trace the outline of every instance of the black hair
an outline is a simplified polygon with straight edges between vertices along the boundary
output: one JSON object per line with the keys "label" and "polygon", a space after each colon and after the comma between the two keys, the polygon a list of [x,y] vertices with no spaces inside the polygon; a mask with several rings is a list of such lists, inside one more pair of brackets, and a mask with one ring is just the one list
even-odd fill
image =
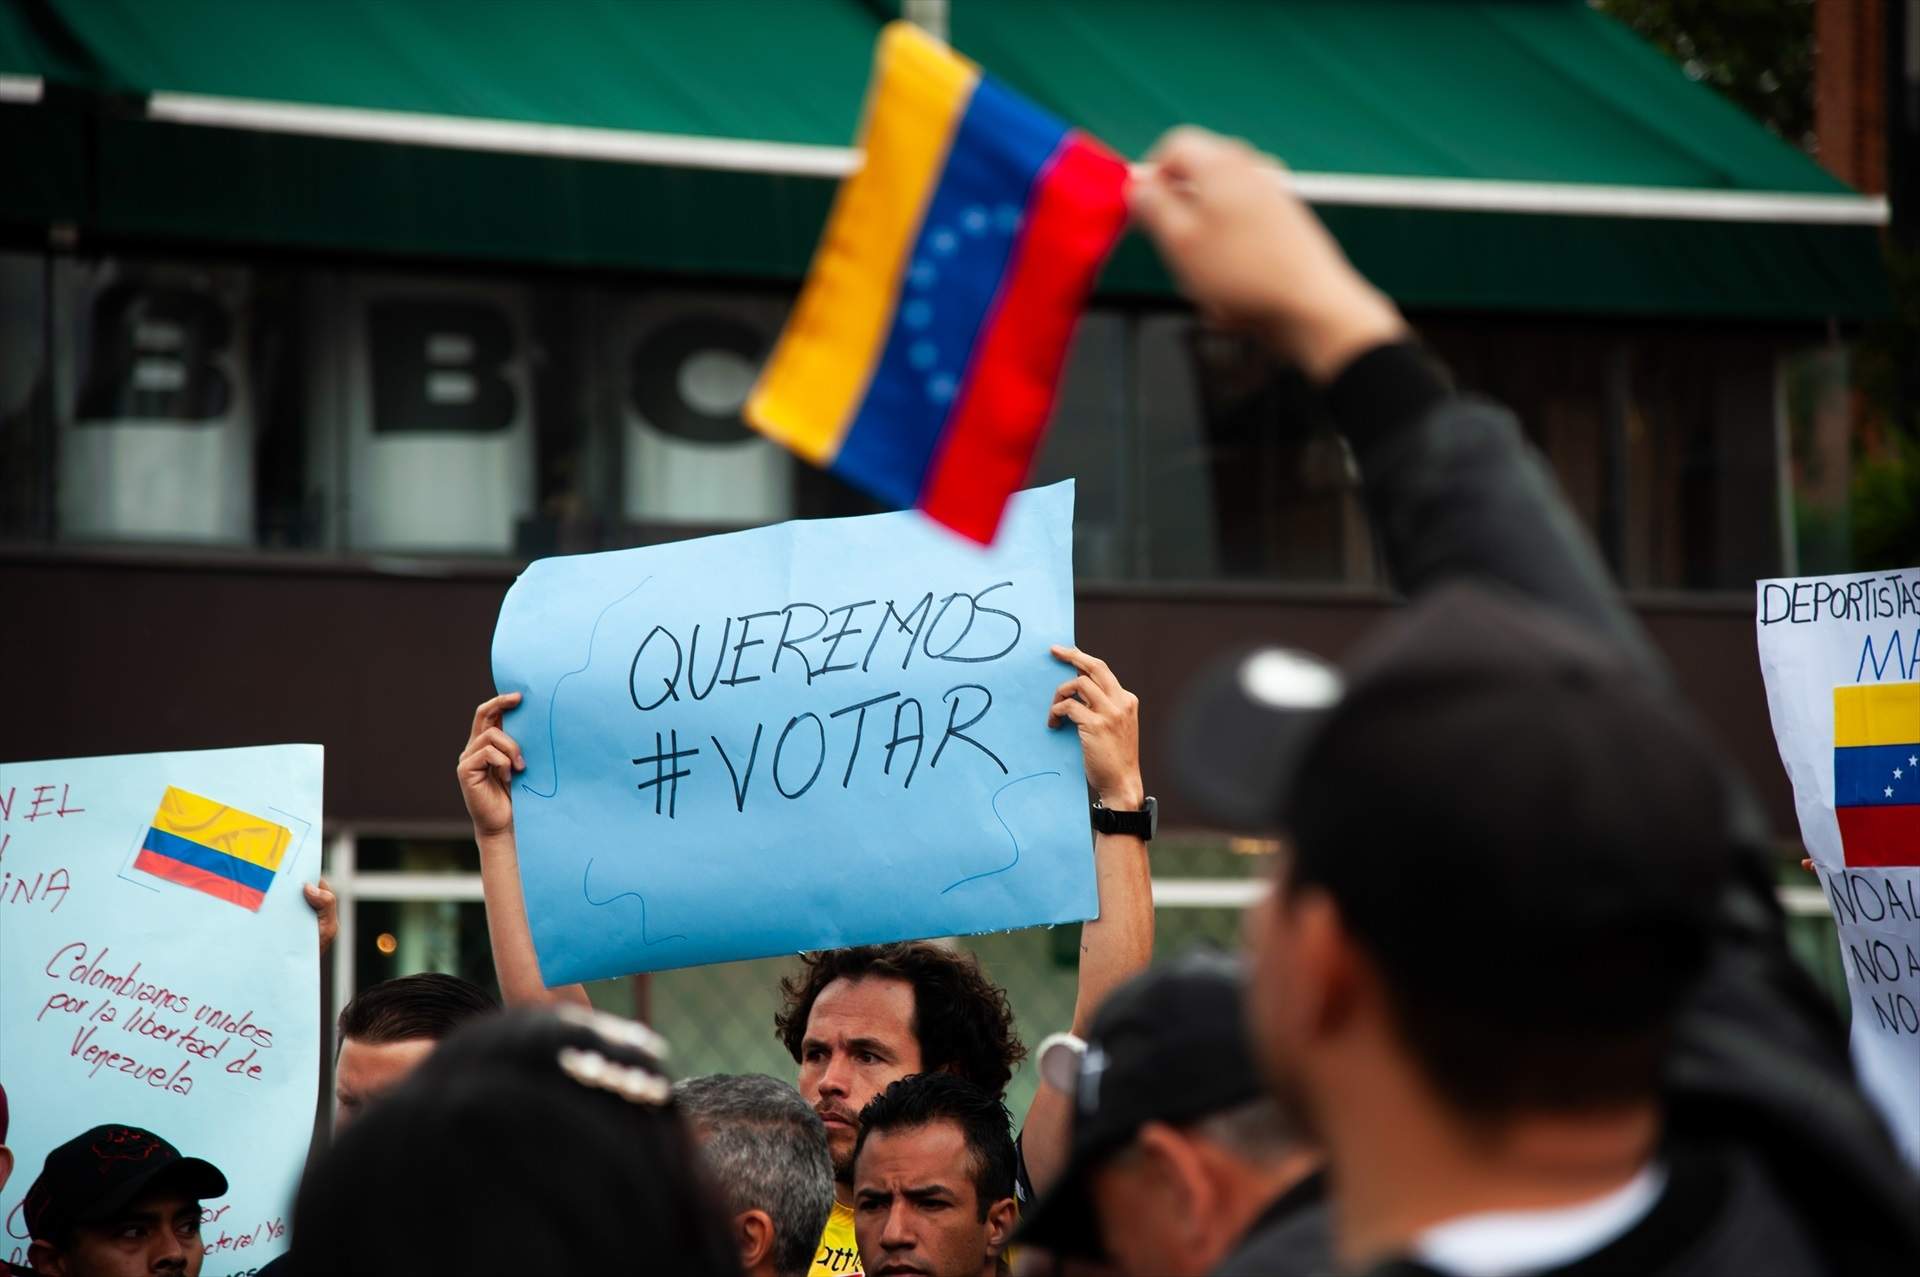
{"label": "black hair", "polygon": [[295,1207],[290,1267],[296,1277],[351,1272],[379,1277],[429,1272],[664,1273],[735,1276],[741,1269],[726,1210],[696,1159],[693,1140],[675,1105],[644,1028],[584,1010],[527,1009],[479,1019],[459,1029],[376,1107],[354,1123],[306,1177]]}
{"label": "black hair", "polygon": [[870,1101],[858,1116],[859,1133],[854,1152],[855,1165],[868,1140],[878,1133],[919,1128],[948,1120],[961,1129],[969,1155],[979,1217],[985,1219],[993,1203],[1015,1196],[1016,1158],[1008,1109],[995,1095],[964,1079],[948,1073],[921,1073],[897,1080]]}
{"label": "black hair", "polygon": [[348,1002],[339,1015],[337,1040],[352,1039],[372,1046],[415,1040],[440,1041],[465,1022],[500,1010],[499,1002],[490,992],[463,978],[442,973],[421,973],[387,980],[368,987]]}
{"label": "black hair", "polygon": [[813,1005],[827,985],[838,979],[882,978],[903,981],[914,990],[913,1031],[920,1048],[922,1070],[952,1072],[996,1096],[1003,1094],[1026,1050],[1018,1036],[1006,993],[986,976],[974,954],[920,941],[831,950],[802,955],[802,970],[781,982],[783,1004],[775,1018],[776,1032],[796,1063],[801,1060],[803,1040]]}

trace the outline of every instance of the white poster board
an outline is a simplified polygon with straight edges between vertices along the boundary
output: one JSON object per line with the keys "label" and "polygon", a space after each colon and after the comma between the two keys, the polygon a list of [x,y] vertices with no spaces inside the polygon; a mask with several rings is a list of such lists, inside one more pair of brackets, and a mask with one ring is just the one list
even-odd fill
{"label": "white poster board", "polygon": [[15,1168],[0,1197],[5,1233],[0,1255],[24,1265],[29,1242],[20,1206],[52,1149],[99,1124],[118,1123],[144,1128],[223,1171],[231,1191],[203,1207],[204,1277],[247,1275],[285,1250],[293,1197],[315,1121],[320,1043],[317,930],[301,886],[318,878],[321,854],[322,750],[317,744],[0,764],[0,1083],[7,1090]]}
{"label": "white poster board", "polygon": [[1756,618],[1759,654],[1775,736],[1793,788],[1801,831],[1838,930],[1839,950],[1851,997],[1853,1059],[1863,1084],[1879,1105],[1909,1163],[1920,1166],[1920,569],[1895,572],[1760,581],[1757,585]]}

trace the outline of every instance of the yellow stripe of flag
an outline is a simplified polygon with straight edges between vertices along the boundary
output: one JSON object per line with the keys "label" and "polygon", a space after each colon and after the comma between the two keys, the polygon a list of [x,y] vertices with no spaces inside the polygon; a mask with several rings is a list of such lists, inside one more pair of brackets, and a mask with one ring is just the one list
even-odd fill
{"label": "yellow stripe of flag", "polygon": [[1834,743],[1836,747],[1870,746],[1920,743],[1920,681],[1838,687],[1834,688]]}
{"label": "yellow stripe of flag", "polygon": [[278,824],[175,787],[167,787],[153,822],[153,827],[276,872],[292,838],[289,830]]}
{"label": "yellow stripe of flag", "polygon": [[980,75],[977,68],[908,23],[894,22],[885,29],[876,52],[875,87],[868,96],[861,140],[862,167],[842,184],[800,298],[744,411],[748,422],[817,466],[832,461],[857,411],[891,329],[911,249],[946,162],[950,143]]}

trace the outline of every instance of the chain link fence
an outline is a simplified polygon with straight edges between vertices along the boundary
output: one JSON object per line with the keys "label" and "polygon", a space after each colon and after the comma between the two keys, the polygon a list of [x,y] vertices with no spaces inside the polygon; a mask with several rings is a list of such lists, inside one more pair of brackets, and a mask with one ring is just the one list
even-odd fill
{"label": "chain link fence", "polygon": [[[795,958],[777,958],[660,972],[645,983],[651,1021],[672,1042],[672,1072],[681,1077],[711,1072],[762,1073],[791,1081],[797,1068],[772,1030],[780,980],[799,968]],[[489,987],[495,984],[483,910],[478,900],[363,901],[358,904],[356,987],[415,970],[449,970]],[[959,938],[948,942],[975,952],[992,978],[1007,990],[1022,1040],[1032,1049],[1049,1033],[1069,1028],[1076,993],[1079,929],[1078,924]],[[1271,861],[1259,844],[1216,838],[1171,836],[1157,840],[1152,855],[1158,883],[1237,884],[1267,874]],[[1159,907],[1156,917],[1155,959],[1164,959],[1204,946],[1233,950],[1241,941],[1241,909],[1204,903],[1187,907]],[[1849,999],[1831,922],[1825,912],[1804,906],[1788,920],[1792,949],[1845,1015]],[[368,839],[361,857],[379,869],[459,874],[477,868],[477,852],[466,842]],[[635,982],[623,978],[589,986],[596,1006],[627,1016],[637,1011]],[[1030,1060],[1015,1071],[1007,1103],[1018,1121],[1038,1084]],[[1797,867],[1798,848],[1783,849],[1779,882],[1804,897],[1814,880]]]}
{"label": "chain link fence", "polygon": [[[673,1046],[673,1073],[682,1077],[708,1072],[760,1072],[791,1081],[797,1067],[773,1032],[781,979],[799,969],[797,959],[784,958],[724,964],[658,973],[650,980],[651,1019]],[[1080,928],[1078,924],[957,938],[947,943],[975,952],[990,977],[1007,991],[1021,1038],[1032,1052],[1047,1034],[1070,1028],[1076,992]],[[1234,854],[1223,839],[1164,839],[1154,848],[1155,873],[1183,878],[1242,879],[1265,870],[1265,857]],[[1239,909],[1229,907],[1160,908],[1156,920],[1155,958],[1169,957],[1199,946],[1233,948],[1240,934]],[[634,991],[628,980],[597,983],[589,990],[597,1005],[627,1015],[634,1009]],[[1018,1067],[1006,1097],[1016,1121],[1025,1113],[1038,1081],[1031,1059]]]}

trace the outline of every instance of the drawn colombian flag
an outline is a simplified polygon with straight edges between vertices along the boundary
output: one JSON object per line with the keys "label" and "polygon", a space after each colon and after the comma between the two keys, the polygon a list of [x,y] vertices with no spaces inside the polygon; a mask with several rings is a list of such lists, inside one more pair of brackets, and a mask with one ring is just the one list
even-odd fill
{"label": "drawn colombian flag", "polygon": [[1836,687],[1834,691],[1835,727],[1834,799],[1846,864],[1851,867],[1920,866],[1920,681]]}
{"label": "drawn colombian flag", "polygon": [[167,788],[133,867],[257,912],[291,842],[290,830],[278,824],[174,787]]}
{"label": "drawn colombian flag", "polygon": [[861,135],[862,167],[841,186],[802,295],[744,411],[749,422],[800,455],[899,507],[918,506],[933,518],[982,543],[991,541],[1007,498],[1023,480],[1049,414],[1071,331],[1102,263],[1125,224],[1127,165],[1112,152],[1029,104],[911,24],[895,21],[880,36]]}

